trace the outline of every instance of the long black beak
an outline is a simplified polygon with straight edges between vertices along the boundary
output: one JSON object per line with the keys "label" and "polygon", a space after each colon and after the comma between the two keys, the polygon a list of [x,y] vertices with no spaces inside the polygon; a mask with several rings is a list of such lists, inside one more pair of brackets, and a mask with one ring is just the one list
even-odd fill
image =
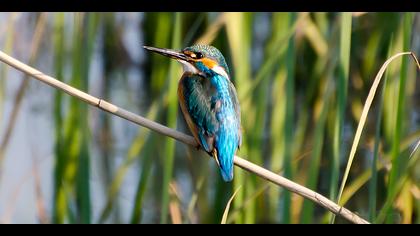
{"label": "long black beak", "polygon": [[180,52],[170,49],[159,48],[146,46],[144,46],[142,47],[148,50],[174,59],[186,61],[188,60],[188,58],[184,53]]}

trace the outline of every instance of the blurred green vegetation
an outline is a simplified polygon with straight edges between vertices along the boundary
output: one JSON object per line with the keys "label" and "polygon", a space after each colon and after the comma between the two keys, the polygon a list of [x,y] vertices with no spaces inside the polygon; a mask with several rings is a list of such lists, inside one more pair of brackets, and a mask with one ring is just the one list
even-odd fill
{"label": "blurred green vegetation", "polygon": [[[419,32],[420,17],[418,13],[320,13],[131,13],[127,17],[122,13],[47,13],[48,23],[44,25],[50,43],[43,49],[52,59],[51,71],[53,76],[82,90],[90,92],[92,83],[100,92],[97,96],[173,128],[189,133],[178,107],[177,82],[182,73],[182,67],[170,59],[143,51],[142,45],[179,49],[197,43],[206,43],[215,46],[224,54],[231,71],[232,79],[237,89],[242,111],[243,143],[238,155],[304,185],[336,201],[353,138],[368,92],[380,67],[393,54],[404,51],[412,51],[418,55],[420,47]],[[54,98],[51,117],[55,130],[55,140],[46,140],[54,144],[53,195],[49,223],[220,223],[229,198],[242,185],[232,202],[227,219],[227,223],[329,223],[332,215],[321,207],[238,168],[232,183],[223,183],[214,161],[201,152],[140,127],[122,152],[123,161],[115,163],[117,153],[114,141],[126,131],[112,129],[114,120],[107,114],[100,114],[98,118],[92,119],[91,108],[77,100],[57,91]],[[341,200],[347,208],[375,223],[420,223],[420,173],[419,152],[408,158],[415,144],[420,138],[420,89],[416,67],[409,56],[394,61],[388,69],[372,106]],[[105,205],[94,207],[92,175],[92,155],[99,155],[104,181],[95,183],[104,185]],[[1,50],[8,53],[19,48],[13,14],[8,14],[8,21],[0,24],[5,33],[1,37]],[[135,170],[136,175],[131,208],[124,210],[118,199],[129,169]],[[118,102],[111,95],[116,86],[127,88],[132,86],[127,76],[129,68],[136,68],[139,96],[134,97],[119,95]],[[7,122],[2,110],[7,79],[7,67],[0,65],[0,121]],[[136,47],[127,44],[127,22],[136,26],[143,42],[135,42]],[[133,49],[143,56],[141,61],[131,58]],[[101,67],[93,69],[94,60],[101,60]],[[25,13],[39,22],[40,17],[34,13]],[[337,216],[336,223],[348,223]],[[0,162],[3,154],[5,150],[0,150]],[[93,57],[99,51],[100,59]],[[45,52],[36,55],[46,57]]]}

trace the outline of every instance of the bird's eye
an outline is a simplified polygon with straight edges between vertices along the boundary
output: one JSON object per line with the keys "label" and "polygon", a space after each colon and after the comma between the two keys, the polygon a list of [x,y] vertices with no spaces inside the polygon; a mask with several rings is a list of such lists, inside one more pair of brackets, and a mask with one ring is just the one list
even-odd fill
{"label": "bird's eye", "polygon": [[202,53],[198,52],[196,53],[195,54],[197,59],[199,59],[203,58],[203,57]]}

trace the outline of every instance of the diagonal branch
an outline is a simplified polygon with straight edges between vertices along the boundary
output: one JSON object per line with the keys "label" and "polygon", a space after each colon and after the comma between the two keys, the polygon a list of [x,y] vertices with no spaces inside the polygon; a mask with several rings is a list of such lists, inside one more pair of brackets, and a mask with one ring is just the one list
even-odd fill
{"label": "diagonal branch", "polygon": [[[85,102],[100,109],[117,116],[157,132],[163,135],[171,137],[188,145],[197,146],[197,144],[193,137],[177,131],[145,118],[123,109],[110,103],[72,87],[27,65],[0,51],[0,61],[1,61],[30,76],[38,80],[63,91],[72,96],[76,97]],[[236,166],[255,174],[273,183],[312,201],[317,204],[325,208],[333,213],[342,217],[354,223],[361,223],[365,224],[370,223],[344,207],[338,205],[329,199],[307,188],[248,161],[237,156],[235,156],[234,162]]]}

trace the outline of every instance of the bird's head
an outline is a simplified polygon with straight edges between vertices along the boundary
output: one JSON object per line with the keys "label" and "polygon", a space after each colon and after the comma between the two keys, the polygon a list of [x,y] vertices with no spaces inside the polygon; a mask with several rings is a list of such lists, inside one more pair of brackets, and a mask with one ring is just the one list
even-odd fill
{"label": "bird's head", "polygon": [[195,74],[199,74],[205,77],[214,74],[218,74],[223,76],[228,79],[230,79],[229,73],[229,69],[223,56],[221,52],[216,48],[212,46],[206,45],[192,45],[194,46],[187,47],[180,51],[169,49],[160,48],[145,46],[143,47],[146,49],[177,60],[182,63],[184,68],[184,72],[190,72]]}

